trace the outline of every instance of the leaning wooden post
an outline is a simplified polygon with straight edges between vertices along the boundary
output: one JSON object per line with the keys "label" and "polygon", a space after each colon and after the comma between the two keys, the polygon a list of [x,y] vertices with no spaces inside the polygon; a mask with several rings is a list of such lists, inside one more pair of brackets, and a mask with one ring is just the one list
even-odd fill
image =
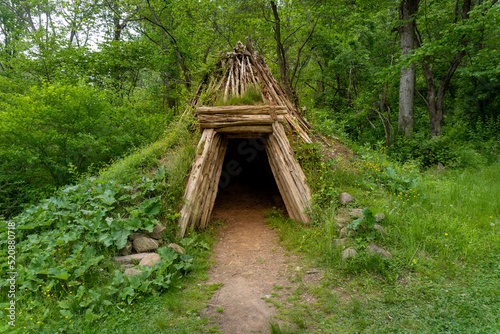
{"label": "leaning wooden post", "polygon": [[273,133],[269,135],[265,146],[271,168],[289,215],[293,219],[306,223],[310,223],[310,218],[307,212],[310,208],[311,198],[310,190],[306,183],[304,174],[295,156],[287,137],[282,124],[275,122],[273,125]]}
{"label": "leaning wooden post", "polygon": [[184,237],[187,228],[196,227],[205,227],[210,218],[218,187],[218,183],[222,169],[225,152],[227,148],[227,140],[213,129],[205,129],[198,145],[195,160],[193,164],[183,197],[184,203],[180,213],[181,217],[179,223],[179,237]]}

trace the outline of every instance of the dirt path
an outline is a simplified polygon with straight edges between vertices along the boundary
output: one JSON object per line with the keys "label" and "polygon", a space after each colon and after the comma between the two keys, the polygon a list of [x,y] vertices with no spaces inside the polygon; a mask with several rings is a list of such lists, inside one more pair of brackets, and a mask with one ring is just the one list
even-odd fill
{"label": "dirt path", "polygon": [[215,293],[209,303],[207,313],[224,333],[230,334],[243,333],[269,333],[269,323],[276,310],[272,304],[263,300],[271,296],[274,286],[289,286],[287,270],[289,265],[285,261],[284,250],[277,244],[276,233],[265,224],[264,212],[279,204],[277,196],[265,191],[256,193],[247,188],[235,184],[225,192],[220,194],[214,207],[213,218],[224,220],[225,226],[220,229],[219,239],[214,248],[214,253],[213,257],[216,263],[209,272],[209,284],[223,283],[222,287]]}

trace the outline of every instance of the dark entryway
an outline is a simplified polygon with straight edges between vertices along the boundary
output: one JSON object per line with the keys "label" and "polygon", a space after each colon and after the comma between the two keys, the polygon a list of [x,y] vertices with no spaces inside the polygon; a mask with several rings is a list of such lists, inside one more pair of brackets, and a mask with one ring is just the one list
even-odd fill
{"label": "dark entryway", "polygon": [[216,204],[221,201],[228,201],[236,200],[240,202],[242,197],[255,197],[268,203],[270,208],[274,206],[284,208],[284,205],[275,180],[270,166],[265,148],[265,138],[246,138],[242,139],[230,139],[228,145],[219,182],[218,195],[217,194]]}

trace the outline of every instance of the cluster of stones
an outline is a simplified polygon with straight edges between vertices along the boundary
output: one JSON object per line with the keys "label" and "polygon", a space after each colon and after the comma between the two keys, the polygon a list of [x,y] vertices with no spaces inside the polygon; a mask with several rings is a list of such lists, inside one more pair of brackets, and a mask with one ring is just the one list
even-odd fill
{"label": "cluster of stones", "polygon": [[[152,232],[135,232],[130,235],[126,244],[119,252],[120,256],[115,257],[115,261],[119,263],[124,272],[125,275],[130,276],[141,274],[143,271],[134,267],[141,266],[153,267],[161,260],[160,255],[154,252],[163,244],[163,236],[166,229],[163,225],[156,225]],[[168,246],[178,253],[183,254],[185,253],[185,249],[176,244],[171,243]]]}
{"label": "cluster of stones", "polygon": [[[348,210],[342,209],[338,216],[336,217],[337,227],[340,230],[338,239],[333,239],[333,246],[345,248],[342,252],[342,258],[345,260],[357,256],[357,252],[354,248],[349,246],[352,244],[352,238],[356,236],[356,232],[346,226],[351,220],[358,218],[363,218],[362,209],[357,208]],[[383,257],[388,258],[392,255],[387,251],[375,243],[373,242],[367,246],[366,251],[372,254],[377,254]],[[353,202],[354,198],[348,193],[343,193],[339,195],[339,200],[342,205],[347,205]],[[385,228],[381,224],[376,224],[372,227],[379,232],[383,236],[387,235]],[[377,223],[381,223],[385,219],[385,215],[382,213],[378,213],[374,216]]]}

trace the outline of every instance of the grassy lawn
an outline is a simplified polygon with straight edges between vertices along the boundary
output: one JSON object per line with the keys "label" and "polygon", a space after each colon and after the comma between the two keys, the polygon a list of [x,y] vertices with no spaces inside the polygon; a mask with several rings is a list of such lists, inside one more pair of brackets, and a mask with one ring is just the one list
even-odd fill
{"label": "grassy lawn", "polygon": [[[380,223],[386,228],[387,236],[379,236],[374,240],[365,234],[355,237],[352,245],[359,253],[354,259],[342,260],[341,254],[342,248],[332,245],[332,239],[340,237],[335,218],[342,206],[334,198],[319,208],[315,223],[309,228],[273,213],[269,214],[269,226],[277,229],[283,244],[291,251],[304,255],[304,266],[313,266],[326,270],[320,285],[303,283],[298,295],[314,295],[316,302],[308,304],[300,297],[280,310],[279,324],[272,324],[272,333],[402,333],[500,333],[500,165],[487,166],[479,170],[448,171],[442,174],[432,171],[421,174],[412,166],[398,166],[386,160],[384,155],[369,151],[355,161],[336,161],[333,168],[331,187],[336,191],[347,191],[356,198],[351,207],[370,208],[373,213],[382,212],[387,218]],[[393,254],[389,259],[369,254],[363,249],[373,240]],[[317,166],[311,174],[318,178],[325,177],[324,169]]]}

